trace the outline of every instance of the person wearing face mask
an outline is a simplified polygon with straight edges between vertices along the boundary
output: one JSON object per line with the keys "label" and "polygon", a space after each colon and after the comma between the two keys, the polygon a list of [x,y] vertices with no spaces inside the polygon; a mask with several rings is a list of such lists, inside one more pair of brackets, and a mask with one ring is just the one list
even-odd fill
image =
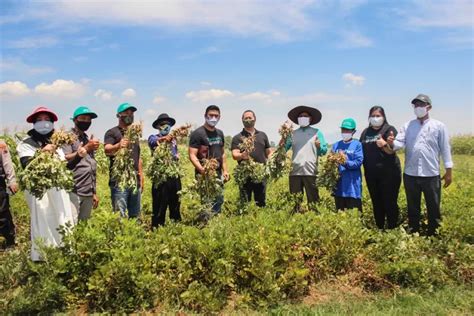
{"label": "person wearing face mask", "polygon": [[69,193],[73,211],[76,213],[78,220],[85,220],[89,218],[91,214],[91,210],[97,208],[99,201],[96,191],[96,176],[97,164],[94,155],[99,146],[99,141],[92,136],[90,139],[86,132],[89,128],[93,119],[97,118],[97,115],[85,106],[80,106],[74,111],[72,119],[74,123],[74,128],[73,126],[72,131],[77,137],[75,144],[63,146],[63,150],[68,161],[67,167],[73,171],[74,179],[74,187],[73,191]]}
{"label": "person wearing face mask", "polygon": [[[152,207],[153,211],[152,220],[152,227],[157,227],[165,224],[166,211],[169,206],[170,219],[176,221],[181,221],[180,206],[180,198],[178,193],[181,189],[181,181],[179,176],[176,178],[169,178],[157,186],[153,185],[152,188]],[[174,118],[170,117],[165,113],[159,115],[157,119],[152,123],[153,128],[158,129],[158,134],[151,134],[148,139],[148,144],[151,150],[152,155],[159,143],[164,142],[171,142],[170,150],[174,159],[179,161],[179,154],[176,139],[170,137],[169,133],[176,122]]]}
{"label": "person wearing face mask", "polygon": [[[244,160],[248,160],[250,156],[255,162],[265,164],[272,151],[267,135],[263,132],[256,129],[255,126],[256,118],[255,113],[251,110],[246,110],[242,115],[242,122],[244,126],[241,132],[234,136],[232,140],[231,147],[233,159],[240,163]],[[241,189],[240,187],[240,197],[242,204],[251,201],[253,192],[254,199],[257,206],[262,207],[266,205],[266,182],[254,183],[249,178]],[[249,137],[255,135],[254,150],[250,155],[246,152],[242,152],[239,148],[239,146],[242,142],[243,137]]]}
{"label": "person wearing face mask", "polygon": [[[421,193],[425,197],[428,219],[427,236],[435,234],[441,220],[440,206],[441,198],[441,180],[445,180],[444,187],[451,185],[453,163],[447,128],[442,122],[431,118],[429,112],[433,109],[430,97],[421,93],[411,101],[416,118],[406,123],[400,130],[399,135],[391,135],[386,139],[389,146],[395,150],[405,149],[405,164],[403,176],[408,209],[408,224],[411,232],[419,232],[420,227],[421,199]],[[443,160],[446,174],[440,179],[440,155]]]}
{"label": "person wearing face mask", "polygon": [[[35,241],[41,238],[45,245],[54,246],[60,246],[62,237],[58,230],[59,227],[67,224],[74,225],[75,221],[68,193],[62,189],[52,188],[46,191],[42,198],[37,198],[25,190],[25,195],[27,203],[30,209],[31,235],[31,257],[33,261],[41,261],[42,259]],[[33,111],[33,113],[28,116],[26,121],[33,124],[33,128],[27,132],[28,136],[19,143],[17,147],[17,151],[22,167],[25,168],[35,156],[36,152],[41,151],[55,153],[62,159],[64,159],[64,154],[63,150],[52,145],[50,139],[54,131],[54,123],[58,120],[57,115],[46,107],[40,106]]]}
{"label": "person wearing face mask", "polygon": [[346,162],[338,166],[340,177],[333,193],[337,210],[343,210],[356,208],[360,211],[362,211],[362,186],[361,167],[364,159],[362,145],[358,140],[352,139],[356,131],[356,122],[351,118],[345,118],[341,124],[341,140],[332,145],[332,152],[342,152],[346,158]]}
{"label": "person wearing face mask", "polygon": [[[140,212],[141,192],[144,186],[144,179],[142,169],[142,162],[140,158],[140,147],[137,141],[131,148],[138,185],[138,190],[130,188],[123,190],[118,187],[116,180],[111,177],[109,179],[109,186],[111,190],[111,194],[112,206],[114,211],[119,211],[122,217],[137,218]],[[110,161],[109,170],[111,174],[114,161],[114,157],[121,148],[128,148],[130,141],[124,136],[128,127],[134,122],[134,113],[138,109],[129,103],[124,103],[119,105],[117,111],[118,125],[110,129],[105,133],[104,140],[104,150]]]}
{"label": "person wearing face mask", "polygon": [[392,229],[398,226],[399,220],[399,210],[397,202],[401,180],[401,171],[400,162],[397,155],[389,148],[386,142],[387,138],[391,135],[397,135],[397,130],[387,122],[384,109],[380,106],[374,106],[369,111],[369,125],[361,134],[360,141],[363,145],[364,163],[364,173],[367,185],[372,202],[374,217],[376,224],[379,229]]}
{"label": "person wearing face mask", "polygon": [[[298,129],[294,130],[291,136],[284,145],[281,139],[279,144],[285,146],[286,150],[292,149],[292,166],[289,178],[289,185],[290,193],[294,194],[306,192],[308,203],[315,203],[319,201],[319,192],[316,183],[319,157],[325,155],[327,151],[327,143],[321,130],[311,126],[321,122],[322,115],[320,111],[311,107],[302,105],[296,107],[289,111],[288,118],[294,123],[300,126]],[[296,205],[295,211],[299,211],[300,205]]]}
{"label": "person wearing face mask", "polygon": [[[226,160],[226,156],[224,148],[224,143],[225,139],[222,130],[215,128],[220,119],[221,115],[219,107],[215,105],[209,105],[206,109],[204,114],[205,124],[193,131],[190,136],[188,154],[191,162],[195,168],[195,174],[204,174],[203,159],[215,158],[219,163],[217,171],[218,175],[224,182],[230,181],[230,176],[228,170]],[[217,197],[212,206],[212,211],[216,214],[220,212],[224,199],[223,195]]]}
{"label": "person wearing face mask", "polygon": [[15,227],[10,208],[10,199],[9,195],[14,194],[18,191],[18,186],[14,167],[8,146],[4,140],[0,140],[0,236],[4,237],[5,240],[0,249],[5,249],[15,247]]}

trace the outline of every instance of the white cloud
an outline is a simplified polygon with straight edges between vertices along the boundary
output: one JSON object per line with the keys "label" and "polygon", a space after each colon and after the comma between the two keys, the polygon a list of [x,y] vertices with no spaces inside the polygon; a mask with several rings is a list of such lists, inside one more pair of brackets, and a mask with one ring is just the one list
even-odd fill
{"label": "white cloud", "polygon": [[258,92],[256,92],[251,93],[242,95],[241,98],[243,100],[264,101],[265,102],[271,101],[271,95],[266,93],[256,91]]}
{"label": "white cloud", "polygon": [[227,90],[215,89],[210,89],[208,90],[190,91],[186,93],[186,97],[194,102],[202,102],[219,99],[221,98],[234,96],[234,95],[231,91]]}
{"label": "white cloud", "polygon": [[212,85],[210,82],[206,81],[201,81],[200,84],[204,86],[208,86]]}
{"label": "white cloud", "polygon": [[54,82],[50,84],[46,83],[42,83],[38,85],[34,88],[35,93],[40,95],[56,97],[72,98],[76,98],[80,97],[84,95],[86,90],[86,86],[81,83],[77,83],[71,80],[58,79],[54,81]]}
{"label": "white cloud", "polygon": [[342,79],[347,82],[352,86],[360,86],[364,85],[365,81],[365,77],[364,77],[360,75],[356,75],[352,73],[346,73],[342,75]]}
{"label": "white cloud", "polygon": [[127,98],[132,98],[136,97],[136,92],[135,90],[131,88],[129,88],[125,89],[122,93],[122,97],[123,96]]}
{"label": "white cloud", "polygon": [[325,103],[344,102],[349,102],[356,101],[361,99],[361,97],[353,96],[338,94],[333,94],[325,92],[312,92],[304,95],[288,97],[287,99],[287,103],[292,104],[321,104]]}
{"label": "white cloud", "polygon": [[4,76],[13,74],[15,76],[32,76],[37,75],[54,72],[54,69],[50,67],[40,66],[33,66],[25,64],[21,59],[17,58],[5,58],[2,60],[0,60],[0,70]]}
{"label": "white cloud", "polygon": [[237,0],[204,2],[197,0],[151,1],[113,1],[109,0],[95,1],[81,1],[60,0],[50,3],[43,3],[29,8],[32,12],[35,8],[38,12],[30,13],[45,20],[54,18],[56,24],[59,20],[64,23],[82,22],[112,25],[153,26],[161,26],[181,29],[185,28],[192,29],[199,27],[220,33],[225,32],[243,36],[262,36],[273,39],[285,41],[291,39],[294,34],[313,29],[317,20],[310,18],[307,13],[313,4],[313,0],[265,1],[241,1]]}
{"label": "white cloud", "polygon": [[159,112],[154,109],[147,109],[145,112],[147,116],[148,117],[152,117],[154,119],[156,116],[157,118],[158,113]]}
{"label": "white cloud", "polygon": [[157,104],[157,105],[162,103],[167,99],[163,97],[158,95],[159,96],[155,96],[152,102],[154,103],[152,104]]}
{"label": "white cloud", "polygon": [[102,100],[103,101],[108,101],[112,99],[113,95],[111,91],[109,91],[102,89],[98,89],[94,94],[94,96]]}
{"label": "white cloud", "polygon": [[[473,15],[474,9],[474,3],[470,0],[429,1],[425,0],[412,0],[407,10],[401,10],[402,15],[406,18],[406,23],[411,26],[418,27],[437,27],[460,28],[470,28],[471,33],[474,25],[474,19]],[[416,14],[417,12],[423,14]]]}
{"label": "white cloud", "polygon": [[58,42],[58,39],[54,37],[48,36],[43,37],[39,36],[40,37],[26,37],[21,39],[15,40],[10,41],[6,43],[6,47],[8,48],[17,49],[33,49],[49,47],[55,46]]}
{"label": "white cloud", "polygon": [[30,90],[26,84],[22,82],[18,81],[8,81],[0,84],[0,96],[6,96],[4,97],[13,96],[22,96],[26,95],[30,93]]}
{"label": "white cloud", "polygon": [[341,32],[342,41],[337,45],[341,48],[360,48],[369,47],[373,46],[373,40],[358,31],[354,30],[345,30]]}

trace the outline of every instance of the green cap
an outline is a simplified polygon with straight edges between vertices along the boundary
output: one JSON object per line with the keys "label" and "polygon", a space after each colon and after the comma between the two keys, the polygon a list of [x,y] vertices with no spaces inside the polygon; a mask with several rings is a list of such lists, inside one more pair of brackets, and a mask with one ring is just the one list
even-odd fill
{"label": "green cap", "polygon": [[343,120],[341,124],[341,128],[352,130],[355,130],[356,128],[356,123],[354,119],[350,118],[347,118]]}
{"label": "green cap", "polygon": [[92,119],[97,118],[97,114],[91,111],[88,107],[84,106],[79,106],[74,112],[72,119],[75,119],[77,116],[82,115],[90,115]]}
{"label": "green cap", "polygon": [[134,113],[138,109],[129,103],[122,103],[124,104],[120,104],[117,109],[117,113],[120,113],[126,111],[126,110],[131,109]]}

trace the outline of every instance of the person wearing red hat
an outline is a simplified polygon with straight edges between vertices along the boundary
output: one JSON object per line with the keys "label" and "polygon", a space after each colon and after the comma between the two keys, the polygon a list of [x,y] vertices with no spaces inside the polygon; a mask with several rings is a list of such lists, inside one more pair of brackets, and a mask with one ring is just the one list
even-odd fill
{"label": "person wearing red hat", "polygon": [[[68,224],[74,225],[74,218],[68,193],[62,189],[51,188],[47,191],[42,198],[37,198],[25,190],[25,195],[27,203],[30,209],[31,235],[32,246],[31,247],[31,257],[33,261],[42,261],[36,242],[39,239],[48,246],[60,246],[62,237],[58,231],[58,227]],[[42,106],[37,108],[28,116],[26,121],[33,124],[33,128],[26,133],[29,135],[18,144],[17,149],[22,167],[25,168],[30,162],[38,151],[55,152],[64,160],[64,155],[63,151],[51,144],[50,138],[54,132],[54,124],[58,119],[56,114],[48,108]]]}

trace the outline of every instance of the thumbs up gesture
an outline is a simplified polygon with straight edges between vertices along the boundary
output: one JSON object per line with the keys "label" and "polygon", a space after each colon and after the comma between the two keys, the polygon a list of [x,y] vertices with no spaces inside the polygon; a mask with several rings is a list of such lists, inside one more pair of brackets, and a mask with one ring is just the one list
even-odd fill
{"label": "thumbs up gesture", "polygon": [[86,149],[88,153],[90,153],[96,151],[98,149],[100,142],[99,144],[99,140],[95,139],[93,134],[91,137],[89,141],[85,146]]}
{"label": "thumbs up gesture", "polygon": [[321,145],[320,141],[317,135],[315,137],[315,144],[318,150],[319,148],[320,150]]}
{"label": "thumbs up gesture", "polygon": [[383,136],[382,138],[380,134],[379,137],[376,142],[377,147],[382,148],[388,143],[383,139]]}
{"label": "thumbs up gesture", "polygon": [[386,141],[392,148],[393,146],[393,145],[395,138],[393,131],[394,130],[391,130],[388,137],[387,136],[387,141]]}

